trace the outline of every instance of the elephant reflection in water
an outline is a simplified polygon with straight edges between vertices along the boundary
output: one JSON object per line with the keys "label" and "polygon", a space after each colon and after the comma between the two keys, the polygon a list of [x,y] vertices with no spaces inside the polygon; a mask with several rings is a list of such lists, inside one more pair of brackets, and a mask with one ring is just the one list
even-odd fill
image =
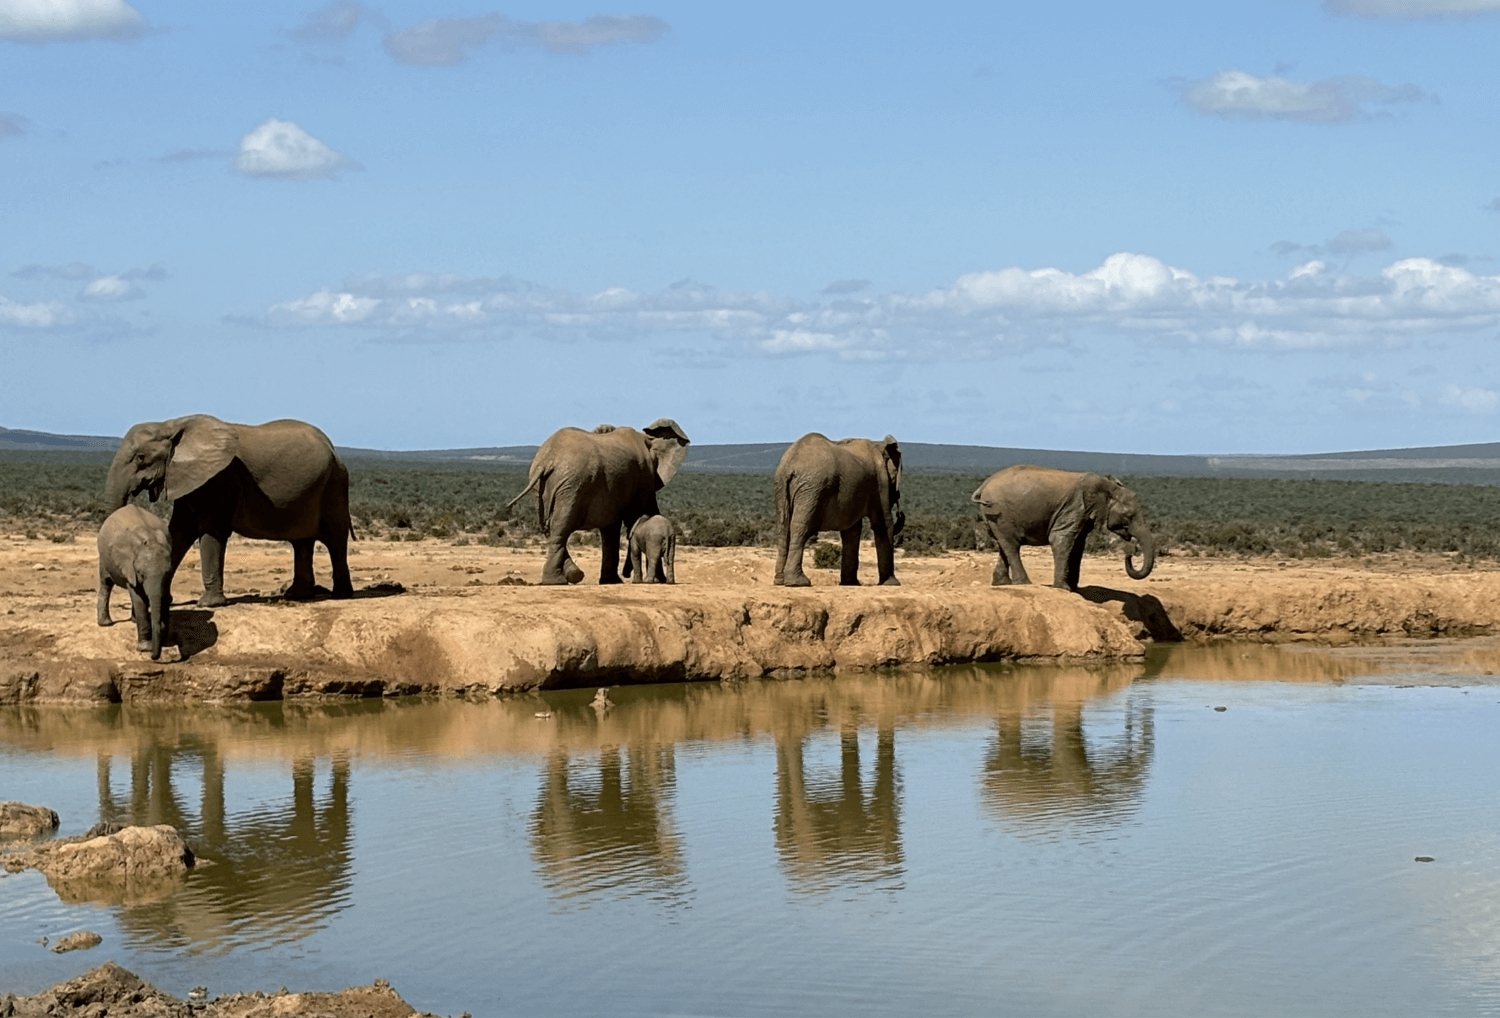
{"label": "elephant reflection in water", "polygon": [[861,776],[858,720],[845,720],[840,731],[840,755],[837,775],[809,775],[804,765],[809,727],[800,721],[776,726],[777,767],[775,841],[783,865],[794,882],[819,889],[845,878],[863,881],[899,879],[903,872],[903,855],[901,846],[899,780],[895,757],[894,718],[882,718],[877,728],[875,762],[868,790]]}
{"label": "elephant reflection in water", "polygon": [[[314,932],[347,902],[352,857],[348,759],[334,755],[328,792],[320,799],[315,790],[315,761],[310,755],[292,759],[292,800],[260,805],[253,811],[231,815],[225,809],[223,762],[215,745],[185,741],[175,746],[147,745],[132,753],[129,801],[117,801],[110,780],[111,757],[101,754],[97,763],[101,820],[142,824],[170,824],[178,828],[205,864],[192,870],[180,891],[160,901],[125,907],[120,924],[137,938],[186,946],[195,951],[223,949],[236,944],[289,942]],[[174,786],[173,767],[195,759],[201,764],[201,802],[195,818]]]}
{"label": "elephant reflection in water", "polygon": [[990,811],[1000,820],[1045,824],[1062,821],[1109,825],[1132,814],[1141,797],[1154,749],[1153,709],[1143,695],[1128,694],[1123,711],[1123,729],[1108,742],[1096,737],[1092,747],[1084,729],[1082,698],[1038,701],[1011,709],[1003,709],[997,719],[996,733],[987,750],[981,782],[982,795]]}
{"label": "elephant reflection in water", "polygon": [[674,897],[682,892],[685,881],[682,847],[671,806],[675,791],[675,758],[672,746],[601,746],[594,764],[570,758],[565,749],[556,749],[546,761],[542,785],[530,825],[533,855],[548,885],[564,897],[602,893],[617,897],[645,893]]}

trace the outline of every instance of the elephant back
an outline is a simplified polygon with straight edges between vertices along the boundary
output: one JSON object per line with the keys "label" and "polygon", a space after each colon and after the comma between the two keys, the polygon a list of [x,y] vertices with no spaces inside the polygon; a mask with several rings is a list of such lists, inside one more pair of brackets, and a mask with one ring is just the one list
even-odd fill
{"label": "elephant back", "polygon": [[309,492],[325,482],[337,461],[332,443],[320,429],[301,421],[283,419],[256,426],[239,426],[240,438],[238,456],[266,498],[279,509],[307,499]]}

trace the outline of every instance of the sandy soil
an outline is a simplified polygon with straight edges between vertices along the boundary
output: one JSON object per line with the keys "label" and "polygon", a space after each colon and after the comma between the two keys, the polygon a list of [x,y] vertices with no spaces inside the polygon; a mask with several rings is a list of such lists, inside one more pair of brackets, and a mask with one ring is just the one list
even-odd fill
{"label": "sandy soil", "polygon": [[[291,576],[289,545],[234,539],[227,558],[227,607],[206,611],[192,604],[201,590],[196,552],[185,560],[174,585],[176,641],[158,665],[135,651],[133,625],[95,626],[96,558],[91,542],[63,543],[0,534],[0,701],[277,698],[310,695],[370,695],[428,691],[489,692],[640,681],[740,678],[821,669],[915,666],[1013,658],[1120,658],[1140,654],[1148,641],[1234,637],[1263,640],[1312,639],[1336,643],[1382,634],[1465,635],[1500,626],[1500,571],[1458,567],[1442,557],[1310,562],[1163,557],[1146,581],[1129,581],[1117,557],[1085,559],[1082,597],[1042,586],[992,588],[993,552],[898,559],[899,588],[838,588],[836,571],[809,569],[815,587],[795,591],[773,586],[771,550],[679,548],[676,585],[537,587],[541,551],[429,540],[418,542],[360,541],[351,550],[356,599],[291,605],[275,596]],[[1050,553],[1027,548],[1027,567],[1035,581],[1051,579]],[[581,546],[574,554],[587,574],[597,576],[598,549]],[[126,621],[128,599],[117,590],[111,612]],[[865,549],[861,578],[873,584],[873,551]],[[321,549],[314,569],[326,584],[329,570]]]}

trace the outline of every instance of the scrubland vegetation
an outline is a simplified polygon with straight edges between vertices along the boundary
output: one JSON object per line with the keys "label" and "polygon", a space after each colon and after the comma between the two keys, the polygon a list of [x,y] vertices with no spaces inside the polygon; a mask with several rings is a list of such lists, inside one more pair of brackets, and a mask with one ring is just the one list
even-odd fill
{"label": "scrubland vegetation", "polygon": [[[1264,555],[1285,558],[1353,557],[1406,550],[1453,555],[1468,560],[1500,560],[1500,489],[1488,486],[1353,481],[1126,477],[1167,554],[1194,556]],[[352,512],[361,538],[524,544],[538,536],[534,502],[528,497],[508,513],[503,506],[525,485],[525,473],[512,465],[350,460]],[[59,541],[93,533],[107,513],[100,501],[109,454],[75,454],[0,452],[0,531]],[[678,522],[685,544],[714,546],[771,545],[774,535],[774,508],[770,476],[681,472],[659,496],[663,512]],[[983,475],[909,473],[903,480],[903,506],[907,521],[901,544],[908,556],[991,546],[968,499]],[[1097,533],[1090,538],[1092,548],[1107,548],[1111,539]]]}

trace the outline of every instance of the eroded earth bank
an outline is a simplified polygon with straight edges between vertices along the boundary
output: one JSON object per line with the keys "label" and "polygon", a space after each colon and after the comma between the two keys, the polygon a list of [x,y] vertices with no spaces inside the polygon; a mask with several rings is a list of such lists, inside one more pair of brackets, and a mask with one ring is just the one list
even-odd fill
{"label": "eroded earth bank", "polygon": [[[898,560],[899,588],[839,588],[834,570],[809,569],[816,586],[795,591],[773,586],[770,550],[680,548],[677,586],[537,587],[538,549],[362,541],[352,555],[357,594],[350,602],[285,603],[274,595],[291,572],[287,545],[236,539],[231,545],[225,578],[231,604],[211,611],[194,606],[200,587],[195,554],[185,560],[175,583],[174,640],[159,663],[135,651],[128,601],[116,591],[113,628],[95,625],[96,563],[92,546],[0,537],[0,702],[277,699],[305,696],[504,692],[639,682],[754,678],[819,670],[912,667],[1006,659],[1122,659],[1141,654],[1150,640],[1237,638],[1346,640],[1384,635],[1485,633],[1500,624],[1500,571],[1460,569],[1441,557],[1319,563],[1162,557],[1149,580],[1129,581],[1115,558],[1085,559],[1082,597],[1046,586],[991,588],[992,554],[977,552]],[[1034,580],[1051,579],[1047,550],[1028,548],[1027,563]],[[584,546],[576,556],[587,572],[597,575],[597,551]]]}

